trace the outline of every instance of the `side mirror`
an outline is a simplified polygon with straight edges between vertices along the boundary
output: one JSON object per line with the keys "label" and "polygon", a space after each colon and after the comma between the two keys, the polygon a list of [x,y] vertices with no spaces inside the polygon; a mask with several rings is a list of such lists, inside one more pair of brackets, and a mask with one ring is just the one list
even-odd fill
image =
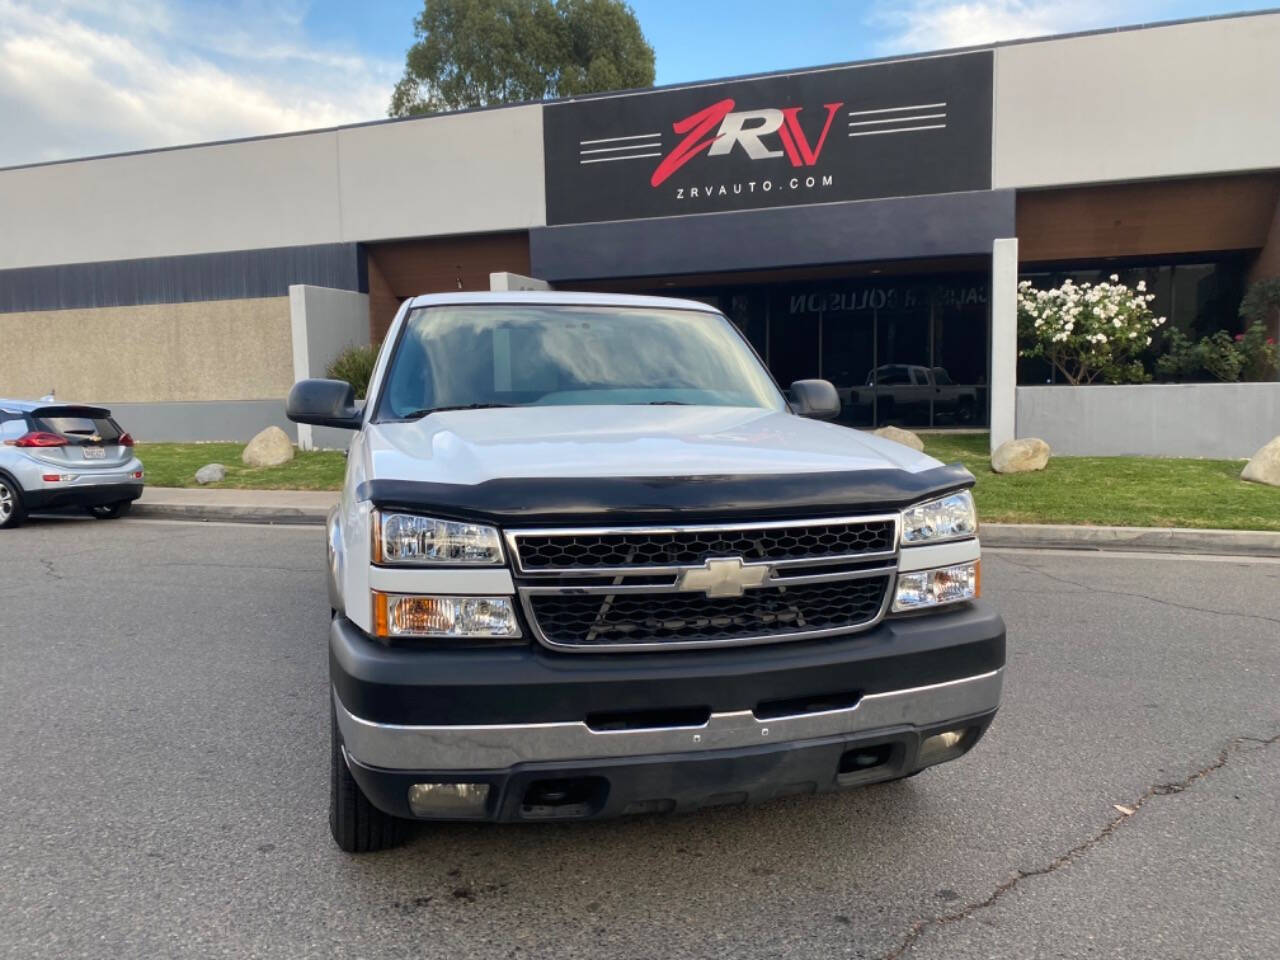
{"label": "side mirror", "polygon": [[792,411],[797,415],[820,420],[831,420],[841,413],[841,405],[837,391],[829,381],[820,379],[808,379],[793,382],[790,390]]}
{"label": "side mirror", "polygon": [[354,388],[345,381],[326,379],[308,379],[297,382],[291,390],[286,402],[286,415],[292,422],[347,429],[359,429],[362,421],[362,409],[357,405]]}

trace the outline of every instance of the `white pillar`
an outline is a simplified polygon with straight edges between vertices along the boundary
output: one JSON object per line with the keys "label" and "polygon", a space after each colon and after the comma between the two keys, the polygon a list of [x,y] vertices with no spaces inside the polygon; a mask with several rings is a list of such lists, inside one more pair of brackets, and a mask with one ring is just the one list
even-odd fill
{"label": "white pillar", "polygon": [[1016,238],[994,240],[992,259],[990,373],[990,448],[992,452],[1002,443],[1016,437],[1017,323],[1018,242]]}
{"label": "white pillar", "polygon": [[510,272],[490,272],[490,291],[547,291],[552,289],[549,283],[545,281]]}
{"label": "white pillar", "polygon": [[[290,302],[293,373],[295,382],[311,377],[310,366],[310,348],[308,331],[306,285],[290,285],[288,289]],[[296,424],[299,449],[306,451],[314,448],[312,429],[310,424]]]}

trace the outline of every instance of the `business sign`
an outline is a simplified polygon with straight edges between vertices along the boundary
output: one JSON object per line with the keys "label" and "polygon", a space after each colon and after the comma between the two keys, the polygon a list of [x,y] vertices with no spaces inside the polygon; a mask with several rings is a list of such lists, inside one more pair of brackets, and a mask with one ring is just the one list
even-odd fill
{"label": "business sign", "polygon": [[992,54],[983,52],[863,65],[549,104],[543,114],[547,212],[549,225],[629,219],[983,189],[991,187]]}

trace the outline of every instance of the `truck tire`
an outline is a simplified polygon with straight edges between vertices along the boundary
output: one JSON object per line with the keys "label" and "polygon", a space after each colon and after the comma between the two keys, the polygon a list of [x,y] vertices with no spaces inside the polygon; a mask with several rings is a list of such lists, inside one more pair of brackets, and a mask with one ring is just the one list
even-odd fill
{"label": "truck tire", "polygon": [[331,701],[331,765],[330,828],[334,840],[341,850],[348,853],[361,853],[378,851],[396,845],[403,839],[405,821],[382,812],[371,804],[352,776],[342,752],[342,746],[334,709]]}
{"label": "truck tire", "polygon": [[0,474],[0,529],[15,527],[22,523],[26,515],[20,488],[6,476]]}

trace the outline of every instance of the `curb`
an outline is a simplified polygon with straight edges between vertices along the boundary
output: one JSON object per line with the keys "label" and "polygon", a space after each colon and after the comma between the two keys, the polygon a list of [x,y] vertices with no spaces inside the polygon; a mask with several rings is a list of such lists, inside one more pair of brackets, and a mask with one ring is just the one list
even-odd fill
{"label": "curb", "polygon": [[277,525],[324,525],[329,509],[317,507],[297,507],[176,503],[172,504],[135,502],[129,514],[132,518],[183,520],[190,521],[250,523]]}
{"label": "curb", "polygon": [[1052,525],[983,523],[979,532],[982,544],[989,547],[1110,551],[1162,552],[1211,555],[1280,557],[1280,533],[1266,531],[1141,527],[1108,527]]}
{"label": "curb", "polygon": [[[980,530],[980,539],[985,547],[1000,548],[1157,552],[1231,556],[1255,556],[1280,557],[1280,532],[1236,530],[983,523]],[[324,525],[328,507],[264,505],[170,503],[147,503],[139,501],[134,504],[130,516],[139,518],[288,525]]]}

